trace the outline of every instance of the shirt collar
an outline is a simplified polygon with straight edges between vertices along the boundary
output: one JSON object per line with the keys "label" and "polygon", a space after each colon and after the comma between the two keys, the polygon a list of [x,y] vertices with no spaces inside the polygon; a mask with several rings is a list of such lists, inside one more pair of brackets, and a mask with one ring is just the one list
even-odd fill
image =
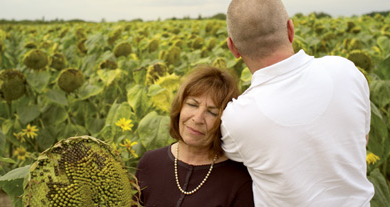
{"label": "shirt collar", "polygon": [[294,69],[298,68],[315,58],[312,56],[307,55],[303,50],[300,50],[299,52],[286,59],[274,64],[264,68],[257,70],[252,76],[251,83],[251,87],[262,83],[275,77],[289,72],[294,70]]}

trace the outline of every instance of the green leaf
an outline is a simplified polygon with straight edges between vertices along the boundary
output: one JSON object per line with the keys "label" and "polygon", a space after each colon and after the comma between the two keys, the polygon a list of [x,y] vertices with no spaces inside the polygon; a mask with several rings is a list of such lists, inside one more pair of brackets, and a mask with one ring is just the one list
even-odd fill
{"label": "green leaf", "polygon": [[91,119],[87,119],[86,125],[86,129],[92,134],[93,134],[93,135],[97,133],[103,128],[105,124],[105,120],[104,119],[96,118],[89,118]]}
{"label": "green leaf", "polygon": [[79,97],[80,100],[84,100],[97,95],[101,93],[102,92],[104,88],[102,84],[96,83],[92,84],[83,84],[83,86],[79,89],[78,93]]}
{"label": "green leaf", "polygon": [[389,54],[390,52],[390,39],[386,36],[380,36],[379,38],[378,36],[377,43],[378,45],[381,50],[382,50],[383,54]]}
{"label": "green leaf", "polygon": [[148,97],[148,89],[140,85],[135,85],[129,90],[128,91],[127,96],[127,100],[129,104],[132,108],[138,118],[140,119],[150,110],[151,104],[151,103]]}
{"label": "green leaf", "polygon": [[67,106],[68,104],[68,100],[67,100],[65,92],[61,90],[49,89],[46,93],[46,97],[53,102],[56,103]]}
{"label": "green leaf", "polygon": [[6,142],[6,138],[3,132],[2,131],[1,129],[0,131],[0,156],[5,156]]}
{"label": "green leaf", "polygon": [[30,166],[31,165],[25,165],[27,166],[17,168],[9,172],[0,178],[0,186],[8,195],[11,199],[12,201],[13,207],[21,207],[22,205],[22,201],[20,197],[23,193],[23,183],[29,172]]}
{"label": "green leaf", "polygon": [[29,106],[18,105],[17,109],[16,109],[18,117],[20,121],[23,125],[25,125],[30,122],[36,119],[41,114],[40,109],[41,108],[37,105],[27,105]]}
{"label": "green leaf", "polygon": [[159,148],[167,145],[174,141],[169,134],[169,128],[170,120],[169,116],[165,116],[159,115],[154,111],[152,111],[145,116],[140,122],[137,130],[141,143],[149,150]]}
{"label": "green leaf", "polygon": [[161,87],[160,85],[154,84],[150,86],[148,90],[148,96],[152,96],[156,95],[165,90],[167,89]]}
{"label": "green leaf", "polygon": [[372,171],[368,177],[369,181],[374,185],[375,190],[375,194],[370,203],[372,207],[377,207],[390,206],[390,191],[389,187],[385,178],[380,172],[378,168],[376,168],[376,169]]}
{"label": "green leaf", "polygon": [[45,127],[39,131],[39,136],[36,137],[36,140],[41,149],[46,149],[53,145],[57,140],[57,136],[50,130],[53,130],[53,127]]}
{"label": "green leaf", "polygon": [[17,162],[13,160],[14,159],[8,158],[0,157],[0,162],[7,163],[15,164]]}
{"label": "green leaf", "polygon": [[377,155],[380,156],[380,161],[379,159],[378,164],[384,160],[386,152],[384,151],[387,149],[385,145],[385,140],[388,139],[388,131],[387,126],[380,112],[376,106],[371,102],[371,127],[369,137],[368,150]]}
{"label": "green leaf", "polygon": [[0,182],[0,186],[3,185],[2,188],[6,193],[9,197],[11,199],[12,207],[23,207],[21,196],[23,193],[23,184],[24,180],[22,179],[17,179],[7,182]]}
{"label": "green leaf", "polygon": [[383,74],[384,78],[384,79],[389,80],[390,80],[390,55],[388,55],[385,59],[380,62],[379,65],[378,70]]}
{"label": "green leaf", "polygon": [[122,73],[121,69],[109,70],[108,70],[101,69],[97,71],[97,73],[100,79],[104,82],[105,86],[108,86],[112,84],[115,79],[120,78],[120,77],[122,74]]}
{"label": "green leaf", "polygon": [[4,186],[4,182],[6,182],[18,179],[23,179],[27,176],[29,171],[30,165],[28,165],[14,169],[6,174],[0,177],[0,185],[3,186]]}
{"label": "green leaf", "polygon": [[[63,122],[68,118],[68,114],[64,107],[59,105],[54,104],[50,104],[49,106],[45,108],[42,114],[42,117],[45,123],[51,125],[56,125]],[[62,129],[57,129],[60,130]]]}
{"label": "green leaf", "polygon": [[38,71],[34,71],[26,74],[26,79],[28,83],[34,91],[39,92],[37,93],[42,93],[42,92],[47,86],[50,80],[51,76],[50,72],[46,71],[42,71],[36,72]]}
{"label": "green leaf", "polygon": [[8,133],[12,128],[14,124],[14,121],[10,119],[6,119],[8,120],[5,120],[2,124],[1,128],[4,134],[8,134]]}
{"label": "green leaf", "polygon": [[119,119],[124,118],[129,119],[133,113],[130,106],[127,102],[122,102],[124,103],[118,104],[116,103],[112,104],[106,119],[105,126],[111,126],[111,138],[113,138],[115,142],[117,137],[117,132],[121,131],[120,127],[116,126],[115,124]]}
{"label": "green leaf", "polygon": [[64,139],[75,136],[79,136],[86,135],[88,134],[87,130],[82,126],[75,124],[67,124],[60,132],[58,136],[58,138],[59,140]]}
{"label": "green leaf", "polygon": [[389,104],[390,104],[390,80],[375,80],[370,84],[371,100],[379,107],[377,108],[382,108]]}
{"label": "green leaf", "polygon": [[242,72],[241,74],[241,78],[240,78],[244,83],[251,82],[252,75],[248,67],[245,67]]}
{"label": "green leaf", "polygon": [[146,67],[141,67],[135,70],[133,70],[133,75],[134,81],[138,84],[144,85],[146,78],[147,71]]}

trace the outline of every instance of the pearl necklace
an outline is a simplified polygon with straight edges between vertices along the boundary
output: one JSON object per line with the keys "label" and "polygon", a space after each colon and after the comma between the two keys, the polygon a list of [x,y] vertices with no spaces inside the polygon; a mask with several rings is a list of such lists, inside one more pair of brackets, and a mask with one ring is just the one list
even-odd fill
{"label": "pearl necklace", "polygon": [[215,156],[208,172],[205,177],[202,181],[196,188],[191,191],[185,191],[181,188],[178,177],[177,163],[179,148],[179,143],[177,143],[176,154],[174,162],[174,166],[175,174],[176,183],[179,189],[183,194],[188,195],[192,194],[199,190],[201,186],[205,183],[211,173],[214,164],[217,159],[217,155],[215,155]]}

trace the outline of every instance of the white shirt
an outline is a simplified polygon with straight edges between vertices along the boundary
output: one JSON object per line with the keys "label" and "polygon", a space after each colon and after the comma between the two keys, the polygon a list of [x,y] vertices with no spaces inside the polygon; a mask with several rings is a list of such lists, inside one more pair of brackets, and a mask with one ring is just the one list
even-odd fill
{"label": "white shirt", "polygon": [[374,194],[373,186],[366,177],[366,135],[369,131],[370,123],[370,105],[368,84],[362,73],[355,67],[353,63],[341,57],[329,56],[321,58],[315,58],[306,54],[302,50],[291,57],[273,65],[256,71],[252,77],[251,86],[236,100],[230,102],[223,113],[221,127],[223,148],[230,159],[242,162],[246,165],[253,180],[253,192],[256,206],[328,206],[370,206],[370,201]]}

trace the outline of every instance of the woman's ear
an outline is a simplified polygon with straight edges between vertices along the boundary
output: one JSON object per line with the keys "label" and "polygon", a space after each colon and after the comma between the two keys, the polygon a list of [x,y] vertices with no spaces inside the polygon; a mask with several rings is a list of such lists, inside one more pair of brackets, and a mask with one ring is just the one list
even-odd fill
{"label": "woman's ear", "polygon": [[229,49],[235,58],[237,58],[241,57],[241,56],[234,44],[231,38],[229,36],[227,39],[227,44]]}
{"label": "woman's ear", "polygon": [[292,43],[294,39],[294,34],[295,36],[294,31],[294,25],[292,20],[290,18],[287,23],[288,37],[288,38],[290,42],[291,43]]}

